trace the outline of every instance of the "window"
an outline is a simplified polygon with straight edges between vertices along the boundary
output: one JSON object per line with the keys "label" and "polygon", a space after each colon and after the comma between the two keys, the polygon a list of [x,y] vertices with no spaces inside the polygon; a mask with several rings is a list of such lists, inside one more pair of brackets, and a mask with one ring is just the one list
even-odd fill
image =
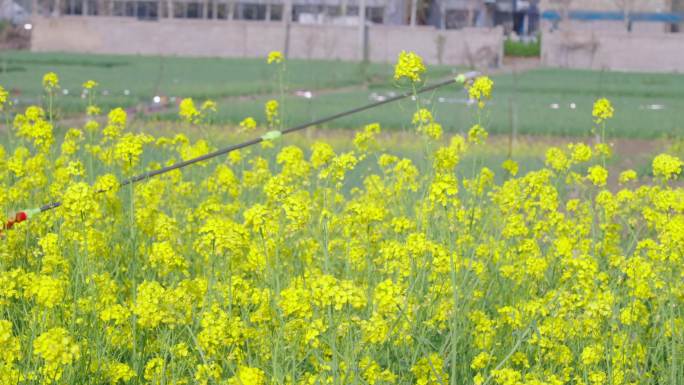
{"label": "window", "polygon": [[342,12],[341,6],[323,6],[323,11],[327,16],[336,17],[341,16]]}
{"label": "window", "polygon": [[[205,3],[201,2],[173,1],[173,18],[204,18],[204,11]],[[211,7],[207,10],[211,12]],[[208,11],[207,16],[210,16]]]}
{"label": "window", "polygon": [[136,2],[137,6],[136,11],[136,15],[138,19],[145,20],[158,20],[158,3],[155,1],[140,1]]}
{"label": "window", "polygon": [[225,3],[218,3],[216,9],[217,13],[216,18],[219,19],[227,19],[228,17],[228,5]]}
{"label": "window", "polygon": [[447,29],[458,29],[468,27],[473,25],[474,20],[476,20],[478,16],[479,11],[475,10],[472,12],[463,9],[455,10],[447,10],[446,15],[446,21],[445,19]]}
{"label": "window", "polygon": [[187,3],[186,4],[186,8],[185,17],[188,18],[202,18],[203,16],[203,11],[204,5],[203,3],[193,2],[189,2]]}
{"label": "window", "polygon": [[96,0],[85,0],[87,4],[87,15],[97,15],[100,13],[98,8],[99,2]]}
{"label": "window", "polygon": [[112,1],[111,7],[112,14],[110,15],[115,16],[126,16],[125,12],[126,2],[124,1]]}
{"label": "window", "polygon": [[143,20],[157,20],[159,17],[159,12],[158,3],[155,1],[113,1],[112,8],[112,15],[115,16],[134,17]]}
{"label": "window", "polygon": [[264,20],[266,13],[266,5],[262,4],[250,3],[239,3],[238,6],[238,14],[240,19],[247,20]]}
{"label": "window", "polygon": [[319,21],[319,15],[322,13],[323,9],[321,6],[308,4],[304,5],[293,4],[293,21],[301,22],[303,21],[308,23],[317,22]]}
{"label": "window", "polygon": [[83,5],[81,0],[66,0],[66,8],[64,14],[69,15],[82,15],[83,13]]}
{"label": "window", "polygon": [[186,3],[184,2],[180,2],[174,1],[173,4],[173,18],[185,18]]}
{"label": "window", "polygon": [[378,24],[382,24],[384,19],[384,7],[367,7],[366,18],[368,20],[374,23]]}
{"label": "window", "polygon": [[132,1],[128,1],[124,3],[125,5],[124,12],[124,16],[133,17],[137,16],[136,15],[136,3]]}
{"label": "window", "polygon": [[269,19],[274,21],[278,20],[282,20],[283,18],[283,14],[284,6],[281,4],[271,4],[271,19]]}

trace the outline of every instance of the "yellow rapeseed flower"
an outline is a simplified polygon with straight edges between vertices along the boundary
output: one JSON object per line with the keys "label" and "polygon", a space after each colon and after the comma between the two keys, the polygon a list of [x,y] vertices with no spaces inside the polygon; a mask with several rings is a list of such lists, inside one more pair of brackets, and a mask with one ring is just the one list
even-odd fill
{"label": "yellow rapeseed flower", "polygon": [[98,84],[96,81],[92,80],[88,80],[82,84],[82,87],[85,89],[89,90],[94,88],[98,86]]}
{"label": "yellow rapeseed flower", "polygon": [[588,178],[595,186],[602,187],[606,185],[608,176],[608,171],[601,166],[596,165],[588,168]]}
{"label": "yellow rapeseed flower", "polygon": [[43,365],[40,370],[48,384],[52,383],[61,379],[63,373],[64,367],[72,364],[80,358],[81,352],[80,347],[71,335],[64,328],[58,327],[49,330],[39,335],[33,342],[33,354],[39,357],[43,360]]}
{"label": "yellow rapeseed flower", "polygon": [[637,175],[636,171],[632,170],[626,170],[619,174],[619,183],[624,184],[637,179]]}
{"label": "yellow rapeseed flower", "polygon": [[21,350],[21,345],[19,339],[13,335],[13,326],[11,322],[6,320],[0,320],[0,346],[4,347],[0,353],[0,362],[4,362],[6,364],[12,364],[17,361],[22,357]]}
{"label": "yellow rapeseed flower", "polygon": [[[121,108],[116,108],[111,110],[108,114],[108,122],[103,130],[103,134],[108,140],[113,140],[119,137],[122,133],[126,126],[127,119],[127,115],[126,111]],[[89,129],[94,130],[94,125]]]}
{"label": "yellow rapeseed flower", "polygon": [[512,159],[508,159],[502,163],[502,168],[507,171],[508,171],[511,176],[516,176],[519,170],[519,166],[517,162],[513,161]]}
{"label": "yellow rapeseed flower", "polygon": [[486,141],[488,137],[488,133],[485,128],[478,124],[473,125],[468,132],[468,142],[475,144],[481,144]]}
{"label": "yellow rapeseed flower", "polygon": [[433,353],[425,357],[421,358],[415,365],[411,367],[411,371],[416,378],[416,384],[421,385],[432,385],[449,383],[449,374],[443,369],[444,361],[440,353]]}
{"label": "yellow rapeseed flower", "polygon": [[414,83],[420,82],[422,74],[426,72],[426,68],[421,57],[412,52],[401,51],[395,66],[394,79],[396,80],[407,79]]}
{"label": "yellow rapeseed flower", "polygon": [[282,63],[284,61],[284,57],[281,51],[272,51],[268,54],[267,63],[270,64],[274,64],[272,63],[278,64]]}
{"label": "yellow rapeseed flower", "polygon": [[229,379],[227,383],[229,385],[264,385],[266,382],[265,373],[260,369],[243,365],[238,367],[235,376]]}
{"label": "yellow rapeseed flower", "polygon": [[106,365],[106,370],[107,376],[111,384],[117,384],[123,381],[124,383],[135,377],[135,373],[130,366],[124,363],[117,362],[113,362]]}
{"label": "yellow rapeseed flower", "polygon": [[479,108],[484,108],[486,101],[490,99],[492,94],[494,83],[489,77],[485,76],[481,76],[476,78],[472,84],[467,84],[468,93],[470,98],[477,101]]}
{"label": "yellow rapeseed flower", "polygon": [[59,88],[60,88],[59,83],[59,78],[57,74],[53,72],[48,72],[43,76],[43,80],[42,81],[43,87],[47,92],[51,92]]}
{"label": "yellow rapeseed flower", "polygon": [[280,124],[279,111],[279,104],[277,100],[268,100],[265,104],[264,108],[266,117],[269,127],[274,127]]}
{"label": "yellow rapeseed flower", "polygon": [[[638,178],[633,169],[619,173],[620,186],[609,186],[605,158],[613,149],[605,142],[595,146],[579,143],[549,148],[539,169],[532,169],[534,154],[518,154],[532,159],[524,169],[510,158],[500,166],[509,172],[503,178],[481,164],[496,164],[502,148],[473,146],[487,136],[482,122],[465,135],[452,135],[448,145],[425,146],[420,168],[412,159],[375,151],[387,144],[378,124],[368,124],[356,135],[315,142],[308,149],[290,142],[274,153],[248,149],[121,188],[119,181],[133,170],[153,170],[212,151],[214,143],[182,134],[154,139],[141,132],[126,132],[126,111],[113,109],[102,131],[93,117],[89,127],[53,130],[42,107],[30,106],[15,115],[9,140],[0,147],[0,209],[7,213],[57,200],[62,206],[40,214],[33,208],[8,217],[0,237],[0,385],[120,384],[233,385],[364,383],[434,385],[460,381],[483,385],[587,385],[679,382],[677,354],[682,350],[684,323],[684,193],[679,181],[684,164],[674,149],[653,159],[653,178]],[[419,101],[418,112],[406,122],[426,136],[437,137],[435,118]],[[481,101],[491,97],[486,81],[471,89]],[[198,123],[215,105],[209,101],[196,107]],[[414,143],[399,143],[402,149],[424,148],[414,131]],[[245,120],[242,129],[255,129],[256,121]]]}
{"label": "yellow rapeseed flower", "polygon": [[680,173],[681,173],[684,162],[680,159],[678,157],[667,154],[660,154],[654,158],[652,165],[654,175],[663,179],[667,181],[668,180],[673,179]]}
{"label": "yellow rapeseed flower", "polygon": [[239,125],[242,131],[252,131],[257,127],[257,123],[255,119],[251,117],[247,117],[240,122]]}
{"label": "yellow rapeseed flower", "polygon": [[613,117],[614,111],[613,107],[611,103],[608,99],[604,98],[599,98],[594,104],[592,112],[592,116],[594,117],[594,121],[598,124],[600,124],[609,119]]}
{"label": "yellow rapeseed flower", "polygon": [[9,94],[8,93],[1,85],[0,88],[0,111],[4,111],[5,106],[7,105],[8,99]]}
{"label": "yellow rapeseed flower", "polygon": [[194,123],[200,115],[200,113],[197,109],[194,102],[192,98],[186,98],[181,101],[179,108],[179,116],[185,121],[189,123]]}

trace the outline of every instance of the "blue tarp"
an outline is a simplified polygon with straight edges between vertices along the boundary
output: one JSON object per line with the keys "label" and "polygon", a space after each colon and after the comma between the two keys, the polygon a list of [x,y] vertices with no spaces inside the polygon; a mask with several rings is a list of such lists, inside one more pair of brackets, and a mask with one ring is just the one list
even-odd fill
{"label": "blue tarp", "polygon": [[[625,19],[624,13],[620,12],[581,11],[571,11],[569,14],[570,19],[584,21],[621,21]],[[640,21],[649,22],[679,23],[684,21],[684,13],[632,13],[628,15],[628,19],[634,22]],[[544,11],[542,14],[542,18],[546,20],[556,21],[561,19],[560,14],[556,11]]]}

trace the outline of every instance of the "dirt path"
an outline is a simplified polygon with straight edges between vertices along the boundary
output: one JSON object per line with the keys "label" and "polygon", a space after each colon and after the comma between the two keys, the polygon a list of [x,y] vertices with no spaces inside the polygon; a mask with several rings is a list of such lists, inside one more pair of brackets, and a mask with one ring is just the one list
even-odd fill
{"label": "dirt path", "polygon": [[489,72],[495,74],[502,74],[519,73],[528,71],[542,67],[540,58],[532,57],[534,58],[514,57],[505,57],[501,67]]}

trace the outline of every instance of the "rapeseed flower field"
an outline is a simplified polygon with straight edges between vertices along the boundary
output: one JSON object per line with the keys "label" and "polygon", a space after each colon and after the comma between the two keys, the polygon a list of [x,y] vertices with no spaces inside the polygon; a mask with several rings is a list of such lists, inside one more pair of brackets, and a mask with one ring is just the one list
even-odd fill
{"label": "rapeseed flower field", "polygon": [[[487,105],[497,86],[485,75],[464,84],[477,112],[468,135],[445,138],[438,117],[417,98],[412,123],[424,150],[422,164],[383,150],[379,124],[370,123],[357,132],[350,151],[340,151],[322,140],[306,148],[278,143],[284,105],[275,98],[264,105],[265,123],[248,116],[237,128],[251,135],[262,127],[272,131],[260,145],[120,188],[121,180],[211,152],[216,147],[206,139],[191,141],[186,135],[156,136],[131,130],[125,110],[101,111],[94,98],[88,98],[87,122],[58,136],[53,111],[60,77],[48,72],[43,80],[47,103],[14,113],[6,92],[0,87],[0,108],[11,130],[7,148],[0,147],[0,205],[6,214],[58,200],[62,205],[40,214],[34,209],[20,211],[3,229],[0,245],[0,384],[179,384],[263,385],[274,384],[561,385],[676,384],[684,382],[684,192],[677,184],[684,163],[666,152],[653,158],[651,176],[627,169],[612,178],[606,165],[614,151],[605,139],[616,111],[608,99],[598,99],[592,113],[600,141],[548,148],[543,168],[525,172],[511,158],[496,168],[459,166],[460,160],[487,140]],[[400,53],[394,81],[414,93],[422,85],[425,66],[417,54]],[[216,109],[216,104],[185,99],[178,114],[191,126],[200,126]],[[274,52],[267,59],[279,79],[287,60]],[[82,84],[87,91],[99,86],[92,80]],[[358,184],[349,176],[354,172],[362,175]]]}

